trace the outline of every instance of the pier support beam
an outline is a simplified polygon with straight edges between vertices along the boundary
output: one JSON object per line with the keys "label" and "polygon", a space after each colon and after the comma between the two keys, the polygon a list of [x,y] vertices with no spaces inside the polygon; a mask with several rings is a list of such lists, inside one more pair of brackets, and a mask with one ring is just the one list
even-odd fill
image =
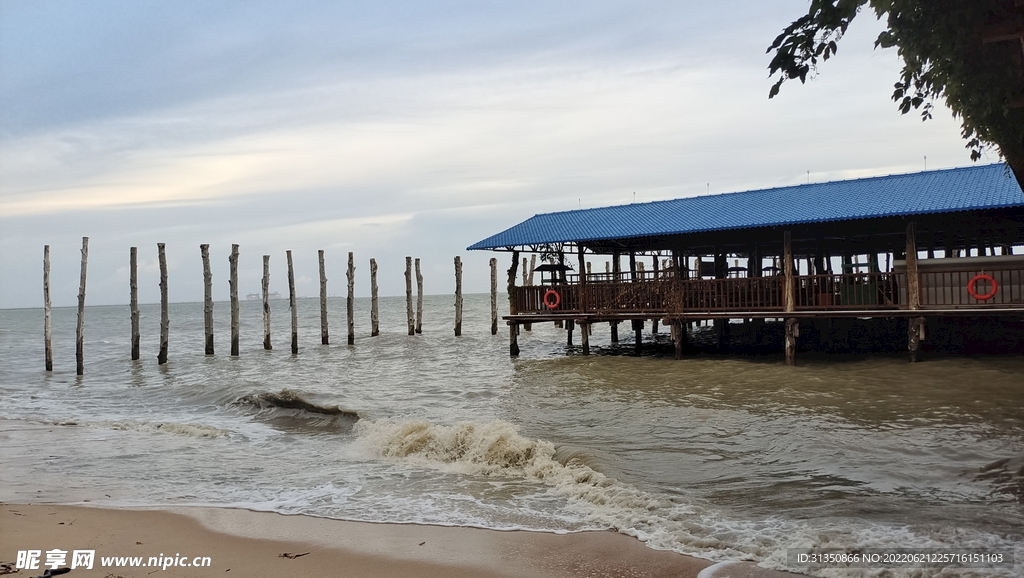
{"label": "pier support beam", "polygon": [[642,332],[644,324],[643,320],[632,320],[632,327],[634,331],[635,339],[635,354],[640,355],[642,351]]}
{"label": "pier support beam", "polygon": [[491,321],[491,334],[496,336],[498,329],[497,300],[497,259],[492,257],[489,261],[490,267],[490,289]]}
{"label": "pier support beam", "polygon": [[566,342],[567,347],[573,347],[573,334],[575,322],[572,320],[566,320],[567,340],[567,344]]}
{"label": "pier support beam", "polygon": [[518,328],[515,323],[510,321],[508,324],[509,328],[510,342],[510,357],[516,357],[520,354],[520,350],[517,339],[518,337]]}
{"label": "pier support beam", "polygon": [[580,331],[582,346],[583,352],[582,350],[583,355],[589,355],[590,353],[589,337],[590,329],[589,325],[586,321],[582,320],[577,322],[578,326],[580,327]]}
{"label": "pier support beam", "polygon": [[799,321],[795,318],[787,318],[785,322],[785,350],[786,364],[791,366],[795,365],[795,355],[797,339],[799,336]]}
{"label": "pier support beam", "polygon": [[687,329],[686,324],[674,319],[671,324],[671,332],[674,345],[674,355],[677,360],[682,359],[683,357],[684,348],[688,339]]}
{"label": "pier support beam", "polygon": [[925,339],[925,317],[915,317],[908,320],[908,341],[909,361],[914,364],[917,360],[917,356],[920,342]]}

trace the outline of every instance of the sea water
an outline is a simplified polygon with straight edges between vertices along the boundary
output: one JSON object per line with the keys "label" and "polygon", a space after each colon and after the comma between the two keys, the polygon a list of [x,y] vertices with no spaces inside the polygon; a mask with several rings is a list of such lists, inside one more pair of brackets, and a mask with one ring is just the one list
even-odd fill
{"label": "sea water", "polygon": [[[0,420],[0,499],[10,502],[51,502],[117,506],[223,506],[344,519],[563,532],[610,528],[636,537],[652,547],[718,560],[751,560],[771,568],[786,569],[787,548],[988,548],[1012,551],[1020,563],[1024,555],[1024,356],[946,357],[910,365],[903,356],[802,356],[798,367],[785,367],[781,355],[757,357],[696,356],[676,362],[664,334],[645,333],[647,354],[635,357],[629,330],[621,346],[610,344],[608,325],[594,325],[590,357],[566,346],[565,330],[540,322],[520,335],[521,357],[509,358],[507,326],[491,336],[488,295],[469,295],[461,337],[455,337],[452,296],[426,296],[422,335],[408,336],[404,298],[381,299],[381,335],[370,338],[369,300],[356,299],[356,345],[346,346],[345,299],[329,299],[331,346],[320,345],[319,300],[298,299],[300,353],[291,355],[288,301],[271,301],[273,351],[263,350],[262,303],[242,301],[240,356],[229,357],[228,303],[216,303],[216,355],[204,355],[203,312],[200,303],[171,304],[169,363],[157,365],[159,306],[142,305],[142,360],[130,361],[130,316],[126,305],[85,308],[85,376],[75,376],[75,308],[53,310],[54,372],[44,372],[43,313],[39,310],[0,310]],[[865,575],[1015,575],[1017,568],[991,570],[864,570]]]}

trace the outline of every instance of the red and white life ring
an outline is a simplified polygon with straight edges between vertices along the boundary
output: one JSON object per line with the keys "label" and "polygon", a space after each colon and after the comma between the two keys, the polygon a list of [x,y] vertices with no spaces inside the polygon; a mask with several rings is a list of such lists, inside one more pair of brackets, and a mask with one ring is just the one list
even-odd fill
{"label": "red and white life ring", "polygon": [[543,296],[543,302],[546,307],[551,310],[556,309],[560,305],[561,299],[560,294],[553,289],[548,289]]}
{"label": "red and white life ring", "polygon": [[[981,301],[986,301],[994,297],[998,290],[998,283],[991,275],[983,273],[974,276],[969,282],[967,286],[967,289],[970,295],[974,298]],[[977,282],[982,280],[987,281],[991,284],[991,288],[989,292],[983,294],[977,293],[976,286]]]}

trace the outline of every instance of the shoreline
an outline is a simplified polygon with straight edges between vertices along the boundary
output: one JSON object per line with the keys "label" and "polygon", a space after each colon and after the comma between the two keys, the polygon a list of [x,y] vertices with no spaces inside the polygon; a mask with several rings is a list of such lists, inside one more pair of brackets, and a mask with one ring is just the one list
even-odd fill
{"label": "shoreline", "polygon": [[[0,532],[4,537],[0,563],[15,565],[18,550],[41,550],[41,562],[37,570],[21,569],[20,576],[37,576],[45,570],[46,551],[56,549],[68,551],[65,566],[70,566],[73,549],[96,550],[93,569],[74,568],[69,577],[140,577],[155,574],[166,577],[249,576],[333,576],[385,578],[402,576],[507,578],[628,576],[632,577],[777,578],[794,575],[758,567],[750,562],[716,564],[710,560],[649,548],[637,539],[611,531],[586,531],[561,534],[518,530],[492,530],[467,527],[346,521],[305,515],[290,515],[230,508],[195,507],[130,509],[41,503],[27,504],[0,502]],[[175,566],[176,562],[206,558],[210,565],[201,567]],[[101,565],[106,557],[122,557],[121,565]],[[131,568],[130,559],[135,557],[140,565]]]}

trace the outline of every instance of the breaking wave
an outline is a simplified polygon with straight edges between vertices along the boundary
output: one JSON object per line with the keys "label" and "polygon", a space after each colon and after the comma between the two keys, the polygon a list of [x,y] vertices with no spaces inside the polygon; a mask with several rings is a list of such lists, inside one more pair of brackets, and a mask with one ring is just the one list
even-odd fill
{"label": "breaking wave", "polygon": [[334,405],[318,404],[310,401],[295,391],[285,389],[278,392],[269,392],[247,395],[237,399],[233,405],[256,409],[256,417],[269,423],[276,428],[291,431],[313,433],[336,433],[350,431],[353,424],[359,420],[359,413]]}
{"label": "breaking wave", "polygon": [[215,438],[229,435],[231,432],[210,426],[198,424],[167,422],[109,421],[95,423],[71,421],[55,421],[53,425],[66,426],[77,426],[102,428],[120,431],[158,432],[198,438]]}
{"label": "breaking wave", "polygon": [[[419,466],[460,474],[521,479],[541,483],[542,492],[563,498],[594,527],[609,528],[640,539],[652,547],[715,560],[750,560],[768,568],[792,571],[786,560],[786,548],[838,548],[891,547],[894,543],[904,547],[1012,547],[1003,540],[990,534],[955,532],[924,537],[907,527],[889,527],[851,520],[848,528],[816,527],[810,523],[774,518],[752,521],[736,519],[711,506],[681,496],[642,490],[593,469],[580,451],[558,451],[552,442],[521,436],[513,425],[500,419],[484,423],[466,422],[443,426],[426,421],[363,420],[354,427],[358,442],[378,457],[401,460]],[[918,577],[950,575],[925,569],[887,570],[863,570],[862,576]],[[1001,576],[1000,570],[956,570],[956,576]],[[811,570],[811,574],[824,577],[848,576],[849,570]]]}

